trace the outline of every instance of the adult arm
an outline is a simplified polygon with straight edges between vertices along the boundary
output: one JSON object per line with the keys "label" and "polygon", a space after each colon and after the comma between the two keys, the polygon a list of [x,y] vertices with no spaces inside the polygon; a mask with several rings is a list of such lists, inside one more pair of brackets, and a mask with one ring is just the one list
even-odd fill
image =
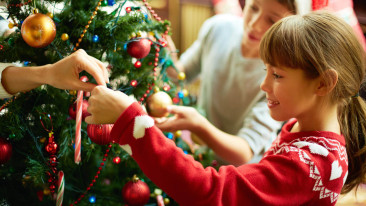
{"label": "adult arm", "polygon": [[2,71],[1,80],[2,86],[8,94],[15,94],[18,92],[30,90],[44,84],[48,84],[55,87],[62,89],[78,90],[91,91],[96,85],[90,83],[86,83],[79,80],[79,73],[84,70],[89,73],[94,77],[98,84],[105,85],[109,81],[107,71],[104,65],[98,60],[86,54],[86,52],[82,50],[78,50],[78,51],[67,57],[55,63],[41,66],[27,67],[8,66]]}

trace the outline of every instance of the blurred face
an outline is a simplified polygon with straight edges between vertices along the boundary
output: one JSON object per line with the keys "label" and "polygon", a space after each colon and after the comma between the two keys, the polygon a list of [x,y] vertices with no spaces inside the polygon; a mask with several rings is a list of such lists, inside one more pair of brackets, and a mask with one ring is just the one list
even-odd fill
{"label": "blurred face", "polygon": [[277,0],[247,0],[245,4],[244,12],[243,16],[244,22],[244,32],[242,41],[243,55],[246,56],[244,51],[256,51],[255,56],[259,56],[259,49],[260,41],[265,32],[276,22],[282,18],[293,14],[287,8],[287,7],[277,2]]}
{"label": "blurred face", "polygon": [[268,102],[267,104],[270,110],[270,114],[274,120],[283,121],[293,118],[297,118],[299,121],[310,118],[309,114],[315,116],[314,108],[316,108],[317,102],[317,97],[316,93],[319,83],[319,79],[310,79],[305,76],[305,72],[303,70],[299,69],[281,68],[272,66],[267,64],[266,67],[267,72],[265,80],[261,83],[261,89],[266,92],[266,95]]}

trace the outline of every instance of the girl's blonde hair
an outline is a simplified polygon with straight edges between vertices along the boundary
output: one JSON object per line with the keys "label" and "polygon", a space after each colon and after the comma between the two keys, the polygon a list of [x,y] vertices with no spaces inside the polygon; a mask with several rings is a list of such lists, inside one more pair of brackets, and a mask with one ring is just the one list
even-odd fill
{"label": "girl's blonde hair", "polygon": [[341,19],[329,13],[323,11],[311,13],[303,16],[296,15],[287,17],[281,20],[272,26],[263,37],[260,47],[260,54],[265,63],[275,66],[281,66],[304,70],[309,78],[314,78],[320,76],[326,77],[328,69],[333,69],[337,71],[338,75],[338,81],[331,94],[331,100],[339,104],[338,113],[338,120],[340,124],[341,131],[345,138],[349,165],[348,166],[348,177],[342,189],[342,193],[346,193],[365,181],[366,177],[366,105],[362,98],[357,95],[360,89],[361,84],[365,75],[365,56],[364,51],[352,29],[348,24]]}

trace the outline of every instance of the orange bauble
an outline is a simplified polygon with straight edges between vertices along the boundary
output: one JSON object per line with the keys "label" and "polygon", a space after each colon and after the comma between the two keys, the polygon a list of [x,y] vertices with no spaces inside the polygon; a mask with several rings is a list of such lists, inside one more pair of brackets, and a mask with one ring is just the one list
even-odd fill
{"label": "orange bauble", "polygon": [[170,96],[166,93],[161,91],[156,93],[155,93],[148,98],[146,102],[147,104],[147,110],[149,115],[153,117],[164,117],[168,115],[170,113],[166,112],[167,105],[168,106],[172,105],[172,100]]}
{"label": "orange bauble", "polygon": [[24,21],[21,28],[21,33],[24,40],[28,45],[32,47],[39,48],[45,47],[51,43],[54,39],[56,35],[56,28],[55,24],[52,19],[48,16],[43,14],[37,13],[36,13],[27,17]]}

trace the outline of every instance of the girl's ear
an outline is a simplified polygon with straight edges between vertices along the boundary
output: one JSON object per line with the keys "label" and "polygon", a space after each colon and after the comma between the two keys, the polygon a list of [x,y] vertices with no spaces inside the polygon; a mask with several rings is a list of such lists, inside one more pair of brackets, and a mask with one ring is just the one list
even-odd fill
{"label": "girl's ear", "polygon": [[324,72],[324,73],[320,78],[319,84],[317,88],[316,94],[320,96],[324,96],[328,94],[333,90],[337,83],[338,79],[338,74],[336,70],[332,69],[329,69]]}

